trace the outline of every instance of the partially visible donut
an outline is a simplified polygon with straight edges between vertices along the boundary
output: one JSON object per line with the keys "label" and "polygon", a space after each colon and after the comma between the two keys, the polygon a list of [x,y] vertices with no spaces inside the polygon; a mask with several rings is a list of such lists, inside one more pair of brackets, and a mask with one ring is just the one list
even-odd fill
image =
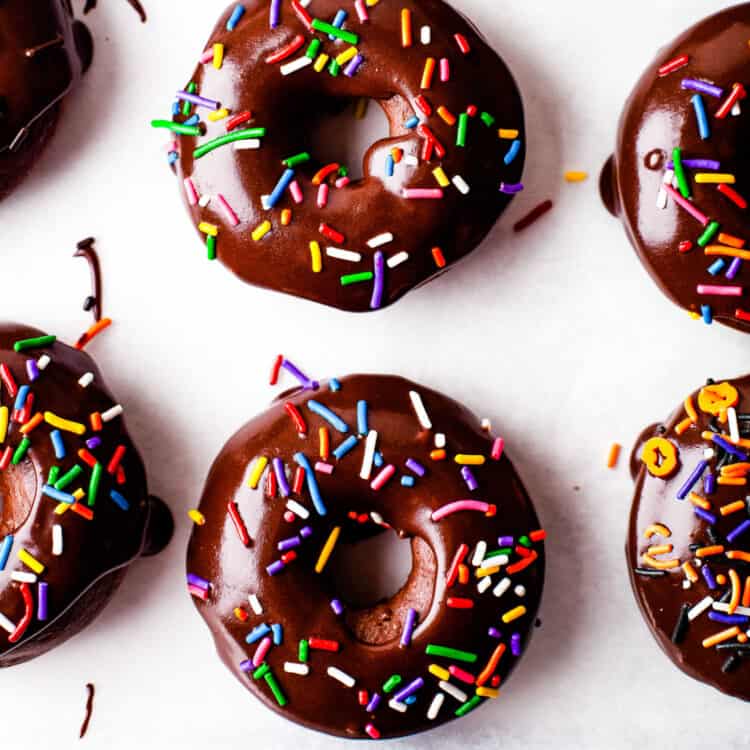
{"label": "partially visible donut", "polygon": [[8,195],[33,167],[55,130],[62,100],[78,81],[91,61],[93,46],[88,30],[82,23],[74,21],[69,0],[3,0],[0,4],[0,199]]}
{"label": "partially visible donut", "polygon": [[[258,699],[290,720],[327,733],[350,738],[386,738],[412,734],[460,717],[497,692],[524,653],[533,629],[544,580],[544,535],[532,504],[499,439],[494,439],[464,407],[436,392],[395,376],[357,375],[319,385],[306,379],[307,386],[281,396],[268,411],[250,422],[232,437],[215,460],[207,479],[188,550],[188,584],[224,663]],[[340,547],[380,533],[393,533],[412,542],[413,568],[403,588],[389,601],[355,603],[342,593],[331,570]],[[369,575],[362,569],[340,572],[338,580]]]}
{"label": "partially visible donut", "polygon": [[0,541],[0,668],[34,658],[70,638],[96,617],[120,585],[129,564],[139,556],[158,553],[168,542],[172,531],[171,515],[162,502],[148,494],[143,464],[125,429],[120,407],[104,385],[101,375],[89,355],[56,341],[54,337],[23,325],[0,325]]}
{"label": "partially visible donut", "polygon": [[750,507],[746,480],[750,472],[750,376],[734,380],[709,383],[688,397],[664,424],[647,428],[637,442],[630,464],[636,483],[626,548],[630,578],[640,609],[654,637],[675,665],[692,677],[736,697],[750,701]]}
{"label": "partially visible donut", "polygon": [[[338,0],[317,0],[306,11],[297,0],[235,3],[223,15],[208,41],[207,51],[185,90],[178,93],[172,121],[153,121],[176,132],[169,159],[175,163],[191,218],[206,242],[210,259],[217,258],[244,281],[353,312],[384,308],[475,249],[519,190],[525,155],[524,119],[520,94],[507,66],[464,17],[440,0],[405,0],[399,3],[358,1],[345,11]],[[364,179],[350,182],[346,164],[321,164],[309,140],[318,117],[360,98],[375,99],[390,120],[390,137],[374,143],[364,157]]]}

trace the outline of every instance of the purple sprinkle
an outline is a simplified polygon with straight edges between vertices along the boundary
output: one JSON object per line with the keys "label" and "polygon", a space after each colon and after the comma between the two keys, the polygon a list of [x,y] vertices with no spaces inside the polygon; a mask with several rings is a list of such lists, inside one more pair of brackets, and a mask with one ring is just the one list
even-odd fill
{"label": "purple sprinkle", "polygon": [[498,629],[492,626],[488,629],[488,635],[493,638],[500,639],[502,634],[501,633]]}
{"label": "purple sprinkle", "polygon": [[517,657],[521,656],[522,651],[521,646],[521,637],[519,633],[513,633],[511,636],[511,651],[513,655]]}
{"label": "purple sprinkle", "polygon": [[701,508],[696,507],[694,510],[694,514],[708,523],[712,525],[717,522],[717,517],[713,514]]}
{"label": "purple sprinkle", "polygon": [[415,609],[410,608],[407,614],[400,642],[401,646],[406,647],[411,644],[413,633],[416,627],[418,615]]}
{"label": "purple sprinkle", "polygon": [[498,538],[498,543],[500,547],[513,546],[514,544],[514,536],[502,536]]}
{"label": "purple sprinkle", "polygon": [[470,491],[475,491],[478,487],[478,483],[474,475],[471,470],[469,466],[463,466],[461,469],[461,474],[468,487]]}
{"label": "purple sprinkle", "polygon": [[524,187],[522,183],[513,184],[501,183],[499,190],[503,193],[508,194],[515,194],[519,193],[523,191]]}
{"label": "purple sprinkle", "polygon": [[277,560],[266,568],[267,573],[272,576],[277,574],[281,572],[284,568],[284,564],[282,560]]}
{"label": "purple sprinkle", "polygon": [[349,63],[344,70],[344,75],[351,78],[355,75],[357,71],[364,61],[362,54],[357,54]]}
{"label": "purple sprinkle", "polygon": [[721,98],[724,92],[722,88],[700,80],[688,78],[683,80],[681,85],[683,89],[697,91],[706,94],[715,98]]}
{"label": "purple sprinkle", "polygon": [[377,251],[374,255],[374,284],[370,306],[373,310],[378,309],[382,306],[382,302],[384,289],[385,263],[384,256],[381,251]]}
{"label": "purple sprinkle", "polygon": [[179,91],[177,94],[177,98],[184,101],[187,101],[197,106],[202,106],[209,109],[217,110],[221,107],[220,102],[213,100],[194,94],[184,91]]}
{"label": "purple sprinkle", "polygon": [[249,672],[254,670],[253,662],[251,659],[247,659],[240,662],[239,666],[240,670],[245,672]]}
{"label": "purple sprinkle", "polygon": [[424,678],[418,677],[401,690],[395,694],[393,699],[397,702],[402,703],[424,686]]}
{"label": "purple sprinkle", "polygon": [[38,582],[38,602],[37,619],[40,621],[46,621],[48,616],[48,584],[44,582]]}
{"label": "purple sprinkle", "polygon": [[736,277],[742,266],[742,259],[738,258],[734,258],[731,263],[725,275],[726,279],[734,280]]}
{"label": "purple sprinkle", "polygon": [[677,499],[684,500],[701,477],[708,466],[708,461],[701,460],[680,489],[677,494]]}
{"label": "purple sprinkle", "polygon": [[288,497],[290,493],[290,488],[287,479],[284,463],[282,459],[278,457],[274,457],[272,463],[282,497]]}
{"label": "purple sprinkle", "polygon": [[[719,161],[707,159],[683,159],[682,162],[683,166],[689,169],[696,169],[713,171],[717,171],[721,168],[721,164]],[[674,169],[674,161],[668,161],[666,168],[669,169]]]}
{"label": "purple sprinkle", "polygon": [[424,477],[426,473],[426,470],[423,465],[422,465],[413,458],[408,458],[405,463],[406,467],[416,474],[420,477]]}
{"label": "purple sprinkle", "polygon": [[310,537],[311,535],[312,537],[313,532],[312,528],[309,526],[304,526],[300,531],[300,535],[305,539]]}
{"label": "purple sprinkle", "polygon": [[381,702],[381,698],[378,693],[374,693],[371,698],[365,709],[367,713],[373,712],[377,709]]}
{"label": "purple sprinkle", "polygon": [[275,29],[280,25],[281,21],[281,0],[272,0],[270,8],[270,28]]}
{"label": "purple sprinkle", "polygon": [[338,616],[342,615],[344,611],[344,607],[340,600],[336,599],[332,599],[330,605],[335,614]]}
{"label": "purple sprinkle", "polygon": [[716,480],[715,475],[712,473],[708,473],[704,479],[704,493],[707,495],[711,495],[715,492]]}
{"label": "purple sprinkle", "polygon": [[31,382],[35,381],[39,376],[40,372],[38,368],[37,364],[35,360],[29,359],[26,363],[27,373],[29,378]]}
{"label": "purple sprinkle", "polygon": [[712,570],[706,562],[701,568],[701,572],[704,578],[709,589],[714,590],[718,588],[718,585],[716,581]]}
{"label": "purple sprinkle", "polygon": [[299,536],[288,538],[281,541],[277,544],[277,550],[284,552],[297,547],[301,544],[301,540]]}
{"label": "purple sprinkle", "polygon": [[710,611],[708,615],[708,619],[718,622],[730,625],[737,625],[746,624],[750,619],[750,618],[744,615],[730,615],[715,611]]}
{"label": "purple sprinkle", "polygon": [[95,437],[89,438],[86,442],[87,448],[90,450],[94,450],[98,448],[101,444],[101,438],[97,436],[93,436]]}
{"label": "purple sprinkle", "polygon": [[189,573],[187,575],[187,582],[207,592],[210,588],[210,582],[207,580],[195,574]]}
{"label": "purple sprinkle", "polygon": [[305,390],[318,390],[319,386],[318,382],[312,380],[307,376],[290,361],[285,358],[282,362],[282,367],[292,374],[295,378],[299,380]]}
{"label": "purple sprinkle", "polygon": [[740,536],[747,531],[750,527],[750,520],[746,520],[740,524],[728,533],[726,537],[727,541],[732,543]]}
{"label": "purple sprinkle", "polygon": [[748,461],[748,455],[737,448],[717,434],[712,434],[712,441],[719,446],[726,452],[742,461]]}

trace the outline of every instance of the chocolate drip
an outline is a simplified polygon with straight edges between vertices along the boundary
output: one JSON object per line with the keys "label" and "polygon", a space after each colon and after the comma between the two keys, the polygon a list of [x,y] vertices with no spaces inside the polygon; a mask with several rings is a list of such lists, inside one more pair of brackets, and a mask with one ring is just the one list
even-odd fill
{"label": "chocolate drip", "polygon": [[84,301],[84,310],[92,312],[95,322],[100,321],[102,317],[103,299],[103,290],[100,261],[94,246],[95,239],[91,237],[79,242],[74,257],[82,257],[86,259],[90,269],[92,289],[92,294]]}

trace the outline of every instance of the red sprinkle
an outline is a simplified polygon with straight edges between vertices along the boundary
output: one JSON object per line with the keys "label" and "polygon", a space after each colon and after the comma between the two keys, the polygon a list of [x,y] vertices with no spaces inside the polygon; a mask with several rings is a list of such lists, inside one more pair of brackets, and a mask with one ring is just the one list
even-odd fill
{"label": "red sprinkle", "polygon": [[0,460],[0,470],[6,470],[10,464],[12,458],[13,452],[10,446],[7,446],[4,451]]}
{"label": "red sprinkle", "polygon": [[275,472],[271,472],[267,475],[267,479],[265,485],[265,493],[267,498],[272,499],[276,497],[277,491],[277,480]]}
{"label": "red sprinkle", "polygon": [[693,249],[693,242],[689,240],[686,240],[679,243],[678,249],[680,253],[687,253]]}
{"label": "red sprinkle", "polygon": [[253,114],[249,111],[245,111],[237,114],[228,119],[226,123],[226,130],[230,131],[245,123],[249,122],[253,118]]}
{"label": "red sprinkle", "polygon": [[474,601],[468,598],[452,597],[447,597],[446,603],[449,608],[462,609],[472,609],[474,606]]}
{"label": "red sprinkle", "polygon": [[725,119],[730,113],[733,108],[740,100],[744,100],[747,96],[745,88],[742,84],[735,83],[729,96],[716,113],[715,117],[718,119]]}
{"label": "red sprinkle", "polygon": [[748,204],[745,198],[741,196],[738,192],[726,184],[719,184],[717,188],[721,193],[741,209],[747,209]]}
{"label": "red sprinkle", "polygon": [[302,415],[294,404],[290,402],[287,402],[284,407],[285,411],[290,415],[295,424],[295,428],[300,436],[306,436],[307,432],[307,426]]}
{"label": "red sprinkle", "polygon": [[415,98],[415,103],[420,110],[424,115],[428,117],[432,115],[433,109],[430,103],[424,95],[420,95]]}
{"label": "red sprinkle", "polygon": [[664,77],[688,65],[689,59],[688,55],[682,55],[672,60],[659,68],[658,73],[659,77]]}
{"label": "red sprinkle", "polygon": [[319,230],[320,234],[333,242],[338,243],[344,243],[346,239],[345,235],[339,232],[325,223],[320,223]]}
{"label": "red sprinkle", "polygon": [[312,180],[313,185],[318,186],[322,184],[326,178],[340,169],[340,163],[330,163],[319,170],[314,176]]}
{"label": "red sprinkle", "polygon": [[444,268],[446,265],[446,261],[444,257],[443,253],[440,247],[434,247],[432,250],[432,254],[435,264],[440,268]]}
{"label": "red sprinkle", "polygon": [[470,117],[474,117],[478,114],[478,110],[477,106],[472,104],[467,107],[466,112]]}
{"label": "red sprinkle", "polygon": [[303,6],[296,0],[292,0],[292,7],[298,17],[308,30],[312,30],[312,18]]}
{"label": "red sprinkle", "polygon": [[93,468],[98,462],[96,458],[86,449],[79,449],[78,454],[79,458],[90,467]]}
{"label": "red sprinkle", "polygon": [[[735,317],[739,320],[750,322],[750,312],[743,310],[738,308],[735,313]],[[0,468],[3,468],[0,464]]]}
{"label": "red sprinkle", "polygon": [[246,547],[250,547],[250,537],[244,522],[240,516],[238,510],[236,503],[232,501],[230,501],[227,506],[228,511],[242,544]]}
{"label": "red sprinkle", "polygon": [[358,690],[358,699],[359,705],[364,706],[369,702],[369,698],[367,690]]}
{"label": "red sprinkle", "polygon": [[508,576],[513,575],[529,566],[537,559],[538,555],[536,551],[532,551],[531,554],[520,561],[506,567],[506,572]]}
{"label": "red sprinkle", "polygon": [[458,576],[458,570],[461,563],[463,562],[469,551],[468,545],[462,543],[457,550],[447,576],[447,580],[446,583],[447,587],[452,587],[455,583]]}
{"label": "red sprinkle", "polygon": [[12,374],[7,365],[3,363],[4,364],[0,364],[0,378],[8,391],[8,395],[12,398],[16,397],[18,390],[17,386]]}
{"label": "red sprinkle", "polygon": [[336,641],[312,637],[308,639],[308,644],[311,649],[332,652],[338,652],[340,648],[340,644]]}
{"label": "red sprinkle", "polygon": [[538,530],[534,531],[529,534],[529,538],[534,542],[542,541],[546,539],[547,535],[546,531],[543,528]]}
{"label": "red sprinkle", "polygon": [[468,41],[464,35],[458,33],[453,36],[460,50],[464,54],[468,54],[471,49]]}
{"label": "red sprinkle", "polygon": [[518,233],[529,227],[550,210],[553,206],[553,202],[550,200],[546,200],[536,207],[523,218],[515,224],[513,228],[514,232]]}
{"label": "red sprinkle", "polygon": [[269,64],[277,63],[289,57],[301,48],[305,42],[305,38],[301,35],[297,35],[289,44],[281,48],[274,53],[265,58],[265,62]]}
{"label": "red sprinkle", "polygon": [[275,386],[278,382],[280,370],[283,360],[283,355],[278,355],[275,360],[271,371],[270,380],[270,386]]}
{"label": "red sprinkle", "polygon": [[281,560],[285,565],[290,563],[297,559],[297,554],[294,550],[290,550],[292,551],[287,552],[281,556]]}
{"label": "red sprinkle", "polygon": [[71,510],[88,521],[92,521],[94,516],[93,510],[77,502],[70,506]]}
{"label": "red sprinkle", "polygon": [[292,490],[295,494],[299,495],[303,489],[305,478],[305,470],[301,467],[297,467],[294,477]]}
{"label": "red sprinkle", "polygon": [[112,475],[116,472],[119,465],[126,452],[126,447],[122,445],[119,445],[114,452],[112,457],[107,467],[108,473]]}

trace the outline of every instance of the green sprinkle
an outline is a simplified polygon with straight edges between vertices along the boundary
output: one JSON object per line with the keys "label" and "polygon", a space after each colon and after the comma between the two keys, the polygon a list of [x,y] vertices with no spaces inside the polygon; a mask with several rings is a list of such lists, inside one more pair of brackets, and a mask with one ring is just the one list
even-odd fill
{"label": "green sprinkle", "polygon": [[495,118],[487,112],[482,112],[480,117],[483,122],[488,128],[493,126],[495,122]]}
{"label": "green sprinkle", "polygon": [[383,691],[387,694],[394,690],[402,681],[402,677],[397,674],[393,674],[383,685]]}
{"label": "green sprinkle", "polygon": [[345,177],[349,175],[349,168],[345,165],[341,165],[338,171],[338,175],[341,177]]}
{"label": "green sprinkle", "polygon": [[332,59],[328,67],[329,74],[333,77],[337,77],[341,69],[340,65],[336,59]]}
{"label": "green sprinkle", "polygon": [[321,42],[318,38],[314,38],[308,47],[305,56],[310,59],[314,60],[317,56],[321,46]]}
{"label": "green sprinkle", "polygon": [[[188,101],[183,101],[182,106],[182,113],[184,116],[188,116],[191,114],[192,104]],[[186,92],[193,94],[197,92],[197,86],[194,82],[190,82],[187,87]]]}
{"label": "green sprinkle", "polygon": [[54,464],[50,469],[47,484],[53,486],[56,482],[60,472],[60,468]]}
{"label": "green sprinkle", "polygon": [[457,146],[461,147],[465,147],[466,143],[469,116],[465,112],[460,114],[458,124],[456,143]]}
{"label": "green sprinkle", "polygon": [[28,349],[37,348],[41,348],[49,346],[56,342],[56,336],[52,335],[44,336],[16,341],[13,346],[14,351],[18,353]]}
{"label": "green sprinkle", "polygon": [[425,651],[427,655],[442,657],[468,663],[475,663],[478,658],[477,654],[438,645],[428,644]]}
{"label": "green sprinkle", "polygon": [[354,45],[358,43],[359,39],[358,35],[346,30],[338,28],[329,23],[317,19],[313,19],[312,24],[313,29],[320,32],[326,33],[349,44]]}
{"label": "green sprinkle", "polygon": [[301,663],[305,663],[308,661],[309,653],[309,644],[306,639],[302,639],[299,643],[298,654],[298,659]]}
{"label": "green sprinkle", "polygon": [[282,164],[288,168],[292,168],[304,163],[311,161],[311,155],[307,152],[301,152],[301,153],[294,155],[283,160]]}
{"label": "green sprinkle", "polygon": [[187,126],[167,120],[152,120],[151,125],[153,128],[169,130],[177,134],[184,135],[198,136],[202,135],[201,130],[198,126]]}
{"label": "green sprinkle", "polygon": [[718,232],[720,228],[720,224],[716,221],[712,221],[698,240],[698,245],[704,249],[714,238]]}
{"label": "green sprinkle", "polygon": [[273,674],[269,671],[264,678],[266,682],[273,694],[279,706],[283,707],[287,704],[287,700]]}
{"label": "green sprinkle", "polygon": [[495,557],[503,555],[510,555],[513,550],[509,547],[500,548],[492,551],[485,554],[485,559],[489,559]]}
{"label": "green sprinkle", "polygon": [[24,437],[21,442],[18,446],[12,458],[12,465],[18,465],[22,461],[26,454],[30,446],[31,442],[29,438]]}
{"label": "green sprinkle", "polygon": [[682,160],[682,153],[680,148],[676,147],[673,151],[674,174],[677,180],[679,189],[683,197],[687,199],[691,197],[690,188],[686,176]]}
{"label": "green sprinkle", "polygon": [[266,663],[264,663],[254,671],[252,675],[253,679],[256,680],[260,679],[266,676],[270,671],[270,666]]}
{"label": "green sprinkle", "polygon": [[532,545],[531,541],[529,537],[525,535],[524,535],[520,537],[518,541],[520,545],[527,547],[531,547]]}
{"label": "green sprinkle", "polygon": [[93,507],[96,501],[99,486],[102,474],[102,465],[98,461],[93,468],[89,483],[88,492],[88,506]]}
{"label": "green sprinkle", "polygon": [[207,258],[211,261],[216,260],[217,255],[216,248],[216,237],[211,235],[207,235],[206,239],[207,253]]}
{"label": "green sprinkle", "polygon": [[350,274],[339,277],[341,286],[347,286],[351,284],[373,280],[373,272],[361,272],[359,273]]}
{"label": "green sprinkle", "polygon": [[237,141],[253,139],[262,137],[266,135],[266,127],[255,127],[241,130],[226,134],[206,143],[194,150],[193,157],[197,159],[224,145]]}
{"label": "green sprinkle", "polygon": [[62,490],[74,481],[82,472],[82,467],[77,464],[58,480],[56,482],[54,486],[56,490]]}
{"label": "green sprinkle", "polygon": [[458,708],[455,713],[455,716],[460,717],[465,715],[472,710],[482,702],[482,697],[475,695],[469,700]]}

